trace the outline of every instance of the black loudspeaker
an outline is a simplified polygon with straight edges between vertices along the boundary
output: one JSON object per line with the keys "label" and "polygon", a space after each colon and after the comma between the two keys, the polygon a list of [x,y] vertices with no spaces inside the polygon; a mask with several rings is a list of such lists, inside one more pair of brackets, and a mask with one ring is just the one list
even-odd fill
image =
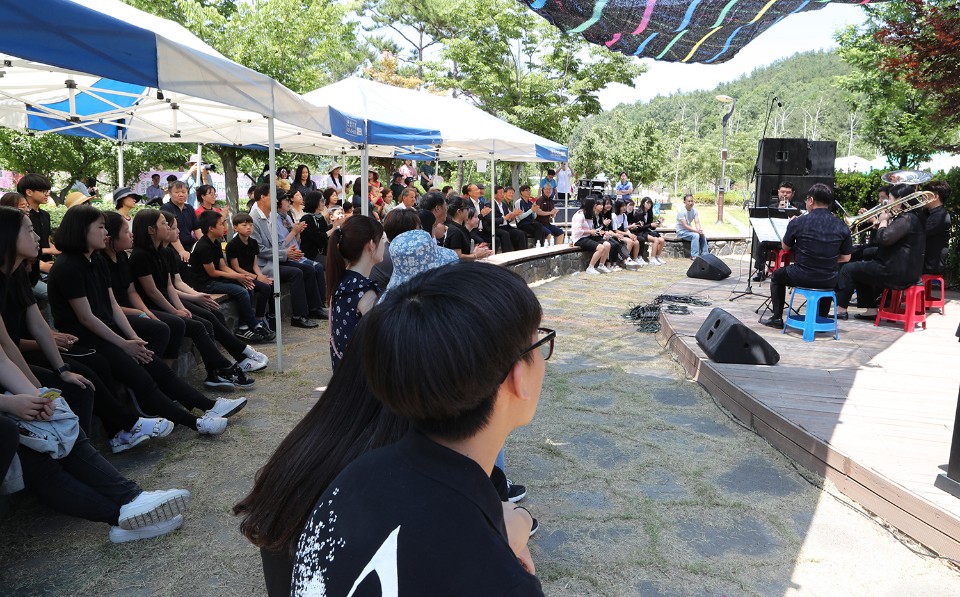
{"label": "black loudspeaker", "polygon": [[711,254],[704,254],[697,257],[688,270],[687,277],[719,281],[731,276],[731,270],[723,261],[716,256]]}
{"label": "black loudspeaker", "polygon": [[787,138],[765,138],[760,141],[758,150],[759,154],[758,165],[760,175],[793,176],[805,176],[808,172],[808,143],[807,139]]}
{"label": "black loudspeaker", "polygon": [[833,189],[835,182],[834,176],[790,176],[768,175],[758,175],[756,185],[756,207],[768,207],[772,201],[776,207],[778,187],[781,182],[791,182],[795,188],[795,198],[802,203],[810,187],[816,183],[823,183]]}
{"label": "black loudspeaker", "polygon": [[758,334],[743,324],[734,316],[717,306],[710,313],[696,334],[698,344],[712,361],[720,363],[752,364],[761,365],[776,365],[780,358],[779,353]]}
{"label": "black loudspeaker", "polygon": [[837,141],[810,141],[808,145],[808,175],[816,177],[835,177],[835,172],[836,150],[837,145]]}

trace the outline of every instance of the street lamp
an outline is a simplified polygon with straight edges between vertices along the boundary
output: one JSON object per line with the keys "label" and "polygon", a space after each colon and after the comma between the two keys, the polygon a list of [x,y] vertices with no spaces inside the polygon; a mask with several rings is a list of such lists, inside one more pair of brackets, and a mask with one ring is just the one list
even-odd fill
{"label": "street lamp", "polygon": [[726,138],[728,122],[734,111],[736,105],[737,99],[727,95],[717,95],[716,98],[719,102],[731,104],[730,110],[723,116],[722,123],[722,136],[721,159],[722,170],[720,183],[717,192],[717,223],[723,224],[723,209],[725,197],[725,185],[726,181],[725,174],[725,169],[727,158]]}

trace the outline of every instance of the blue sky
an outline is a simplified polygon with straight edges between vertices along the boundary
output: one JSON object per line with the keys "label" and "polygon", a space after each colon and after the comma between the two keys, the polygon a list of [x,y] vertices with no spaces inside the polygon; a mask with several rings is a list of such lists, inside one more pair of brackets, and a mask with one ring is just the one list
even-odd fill
{"label": "blue sky", "polygon": [[759,67],[799,52],[836,47],[832,34],[844,25],[861,23],[866,19],[861,8],[851,5],[829,4],[820,10],[791,16],[769,29],[749,44],[733,59],[723,64],[713,65],[668,63],[645,59],[640,60],[649,70],[636,80],[634,88],[617,84],[608,86],[598,94],[604,109],[610,109],[621,103],[631,103],[648,100],[658,95],[667,95],[678,90],[685,91],[714,88],[717,84],[737,79]]}

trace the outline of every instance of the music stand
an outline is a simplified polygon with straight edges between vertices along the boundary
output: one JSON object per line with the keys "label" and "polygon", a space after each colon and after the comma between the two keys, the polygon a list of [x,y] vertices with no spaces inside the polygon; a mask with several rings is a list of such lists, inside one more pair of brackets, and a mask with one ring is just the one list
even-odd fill
{"label": "music stand", "polygon": [[[755,251],[755,242],[781,242],[786,229],[789,218],[799,214],[798,210],[766,207],[754,207],[749,209],[749,218],[752,232],[750,250],[750,260],[751,266],[749,271],[747,287],[744,291],[735,293],[728,301],[733,301],[748,295],[754,295],[752,285],[753,269],[752,265]],[[764,238],[759,238],[758,227],[763,230]],[[774,225],[774,221],[779,222]]]}

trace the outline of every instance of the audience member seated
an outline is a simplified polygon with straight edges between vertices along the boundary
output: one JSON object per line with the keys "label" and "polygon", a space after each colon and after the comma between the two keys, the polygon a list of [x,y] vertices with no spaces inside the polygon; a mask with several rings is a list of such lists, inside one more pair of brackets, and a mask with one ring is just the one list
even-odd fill
{"label": "audience member seated", "polygon": [[699,220],[699,215],[694,205],[694,199],[692,194],[688,194],[684,196],[684,204],[682,208],[678,210],[676,224],[676,234],[678,238],[685,241],[689,241],[691,246],[691,260],[695,260],[702,253],[708,253],[708,243]]}
{"label": "audience member seated", "polygon": [[653,202],[650,197],[642,197],[639,209],[636,209],[632,200],[628,200],[626,208],[629,228],[641,242],[647,242],[649,263],[656,266],[664,265],[667,261],[661,256],[666,241],[656,229],[663,221],[662,217],[654,217]]}
{"label": "audience member seated", "polygon": [[[120,543],[159,536],[176,530],[182,523],[182,516],[191,498],[190,491],[176,489],[147,492],[122,475],[92,447],[85,432],[78,424],[77,417],[55,389],[37,387],[0,350],[0,389],[9,393],[0,395],[0,433],[0,443],[10,445],[9,433],[17,433],[19,446],[16,453],[21,464],[24,484],[41,502],[64,514],[111,525],[109,535],[111,542]],[[3,462],[9,455],[0,454],[0,472],[7,473]],[[0,324],[0,334],[7,335]]]}
{"label": "audience member seated", "polygon": [[21,210],[25,213],[29,210],[29,205],[24,196],[16,192],[8,192],[0,196],[0,206],[10,207]]}
{"label": "audience member seated", "polygon": [[40,273],[40,278],[35,282],[33,290],[35,297],[39,300],[47,300],[47,283],[46,278],[51,270],[54,257],[60,253],[51,238],[52,233],[50,215],[48,211],[40,208],[48,203],[51,188],[51,184],[47,178],[38,174],[31,173],[23,176],[17,183],[17,192],[26,198],[28,206],[28,215],[32,223],[34,230],[39,237],[40,251],[40,256],[36,266]]}
{"label": "audience member seated", "polygon": [[629,255],[625,260],[625,265],[637,266],[641,267],[647,264],[640,256],[640,249],[642,244],[638,237],[630,231],[627,216],[625,212],[625,203],[621,200],[614,201],[611,229],[620,241],[623,242]]}
{"label": "audience member seated", "polygon": [[475,247],[471,234],[466,225],[467,216],[472,210],[472,206],[462,198],[457,197],[452,200],[447,209],[448,217],[446,223],[447,231],[444,241],[444,247],[454,251],[461,261],[475,261],[489,256],[493,253],[484,243],[480,243]]}
{"label": "audience member seated", "polygon": [[[304,214],[298,221],[306,225],[300,235],[300,247],[306,258],[316,261],[320,259],[325,259],[329,238],[335,226],[339,226],[342,221],[329,222],[325,216],[329,209],[329,205],[323,193],[315,190],[307,194],[304,203]],[[335,195],[335,190],[331,193]]]}
{"label": "audience member seated", "polygon": [[593,251],[586,273],[591,274],[609,273],[611,271],[604,264],[611,249],[610,243],[603,238],[602,231],[595,227],[594,218],[603,207],[590,198],[582,200],[581,208],[573,215],[571,225],[571,239],[576,247],[580,247],[587,251]]}
{"label": "audience member seated", "polygon": [[393,272],[393,265],[389,251],[390,244],[395,237],[405,232],[422,228],[416,210],[406,210],[402,209],[389,212],[383,222],[383,228],[386,240],[382,241],[384,245],[382,260],[373,267],[369,277],[381,290],[387,287]]}
{"label": "audience member seated", "polygon": [[505,238],[498,234],[497,241],[500,242],[501,238],[504,238],[503,252],[526,249],[526,234],[517,228],[516,219],[522,212],[513,208],[506,200],[505,188],[496,184],[494,191],[494,199],[493,203],[495,223],[498,230],[506,233]]}
{"label": "audience member seated", "polygon": [[187,183],[178,180],[172,182],[169,187],[170,201],[162,205],[160,209],[172,214],[176,218],[178,227],[178,237],[172,244],[185,265],[189,260],[189,255],[196,241],[200,237],[199,220],[193,207],[187,202],[188,192]]}
{"label": "audience member seated", "polygon": [[621,269],[620,265],[624,263],[624,259],[629,256],[625,244],[619,235],[613,228],[613,199],[607,198],[602,201],[600,214],[594,218],[594,227],[600,230],[605,240],[610,243],[611,248],[607,258],[607,267],[613,271],[618,271]]}
{"label": "audience member seated", "polygon": [[291,184],[291,192],[299,190],[303,195],[305,200],[309,192],[317,191],[317,185],[310,177],[310,169],[304,163],[297,166],[293,180]]}
{"label": "audience member seated", "polygon": [[[238,308],[240,323],[238,330],[238,338],[255,340],[272,340],[273,336],[266,324],[257,318],[253,305],[250,292],[256,288],[254,282],[256,278],[254,274],[237,272],[228,267],[225,261],[221,241],[226,232],[226,223],[223,215],[216,212],[204,212],[200,218],[200,229],[203,236],[197,242],[191,254],[190,263],[192,282],[191,286],[198,291],[211,294],[225,294],[235,301]],[[260,300],[267,303],[272,290],[268,293],[262,290],[265,294]],[[249,330],[249,339],[243,334]]]}
{"label": "audience member seated", "polygon": [[[553,236],[553,245],[563,244],[565,235],[562,229],[554,224],[553,220],[559,211],[554,200],[553,186],[549,195],[542,191],[540,195],[536,198],[536,204],[537,208],[536,219],[544,229],[545,233]],[[522,185],[519,190],[522,201],[530,201],[532,197],[530,185]]]}
{"label": "audience member seated", "polygon": [[433,191],[426,194],[421,198],[418,213],[421,227],[432,235],[438,242],[442,242],[446,229],[445,223],[446,219],[446,202],[445,198],[441,193]]}
{"label": "audience member seated", "polygon": [[[179,379],[157,355],[163,351],[164,346],[150,346],[134,332],[113,296],[108,270],[101,252],[106,246],[106,233],[101,212],[90,206],[79,206],[66,212],[57,231],[57,244],[62,252],[50,274],[50,303],[56,327],[60,330],[77,336],[84,345],[101,353],[109,360],[113,376],[131,389],[141,407],[148,413],[160,416],[205,434],[223,433],[227,423],[226,418],[241,409],[247,400],[210,400]],[[186,409],[199,408],[207,413],[198,419]],[[172,400],[167,396],[176,396],[177,403]]]}
{"label": "audience member seated", "polygon": [[[279,277],[281,283],[289,283],[291,290],[292,313],[291,324],[295,327],[312,329],[320,325],[310,317],[320,317],[325,315],[323,297],[315,268],[297,262],[303,256],[299,250],[280,246],[278,250],[280,263]],[[254,225],[252,237],[256,240],[260,249],[258,264],[262,272],[271,278],[275,276],[273,264],[273,247],[278,244],[278,240],[270,228],[269,216],[272,209],[269,185],[261,184],[254,193],[258,200],[250,212]],[[283,227],[278,225],[278,235]]]}
{"label": "audience member seated", "polygon": [[[536,219],[539,212],[539,207],[530,195],[529,189],[529,185],[524,185],[528,187],[525,197],[522,190],[520,197],[514,201],[514,188],[508,187],[505,191],[505,200],[508,205],[512,205],[515,211],[520,212],[516,219],[516,224],[517,228],[524,232],[526,236],[533,239],[536,246],[546,246],[546,239],[547,233],[543,225]],[[552,196],[552,185],[550,193]],[[544,185],[545,188],[551,185]]]}
{"label": "audience member seated", "polygon": [[389,250],[394,269],[389,283],[384,291],[382,297],[386,295],[395,288],[407,282],[420,273],[452,263],[460,261],[455,253],[451,250],[438,246],[432,236],[424,230],[412,230],[396,236],[390,245]]}
{"label": "audience member seated", "polygon": [[381,289],[370,278],[372,267],[382,261],[384,248],[383,227],[374,218],[362,216],[352,218],[339,228],[330,241],[328,250],[327,273],[328,302],[330,314],[329,326],[330,352],[333,370],[339,366],[357,323],[376,303]]}
{"label": "audience member seated", "polygon": [[257,262],[259,247],[255,239],[251,237],[253,229],[253,220],[248,213],[240,213],[233,217],[234,237],[227,243],[225,260],[228,267],[235,272],[252,277],[254,288],[249,291],[251,300],[254,301],[254,310],[257,321],[262,322],[269,328],[267,321],[268,310],[272,307],[273,291],[273,280],[262,273]]}
{"label": "audience member seated", "polygon": [[[468,587],[468,594],[542,594],[527,548],[520,548],[520,559],[507,531],[506,507],[489,480],[498,451],[511,431],[532,421],[553,336],[550,332],[537,341],[541,311],[534,295],[518,275],[493,265],[468,263],[432,270],[393,290],[380,305],[364,318],[368,328],[362,344],[364,371],[373,394],[389,408],[409,420],[412,430],[399,442],[356,458],[328,486],[307,522],[298,545],[291,592],[298,595],[320,585],[331,594],[371,590],[381,582],[365,563],[388,557],[398,583],[413,594],[435,593],[438,587]],[[352,558],[330,558],[331,542],[322,540],[332,510],[338,535],[351,547]],[[456,341],[449,334],[449,321],[472,321],[459,329]],[[428,561],[421,554],[436,544],[445,546]],[[423,508],[423,495],[431,495],[431,508]],[[370,490],[370,479],[377,479],[377,491]],[[532,519],[525,519],[524,530],[532,528]]]}

